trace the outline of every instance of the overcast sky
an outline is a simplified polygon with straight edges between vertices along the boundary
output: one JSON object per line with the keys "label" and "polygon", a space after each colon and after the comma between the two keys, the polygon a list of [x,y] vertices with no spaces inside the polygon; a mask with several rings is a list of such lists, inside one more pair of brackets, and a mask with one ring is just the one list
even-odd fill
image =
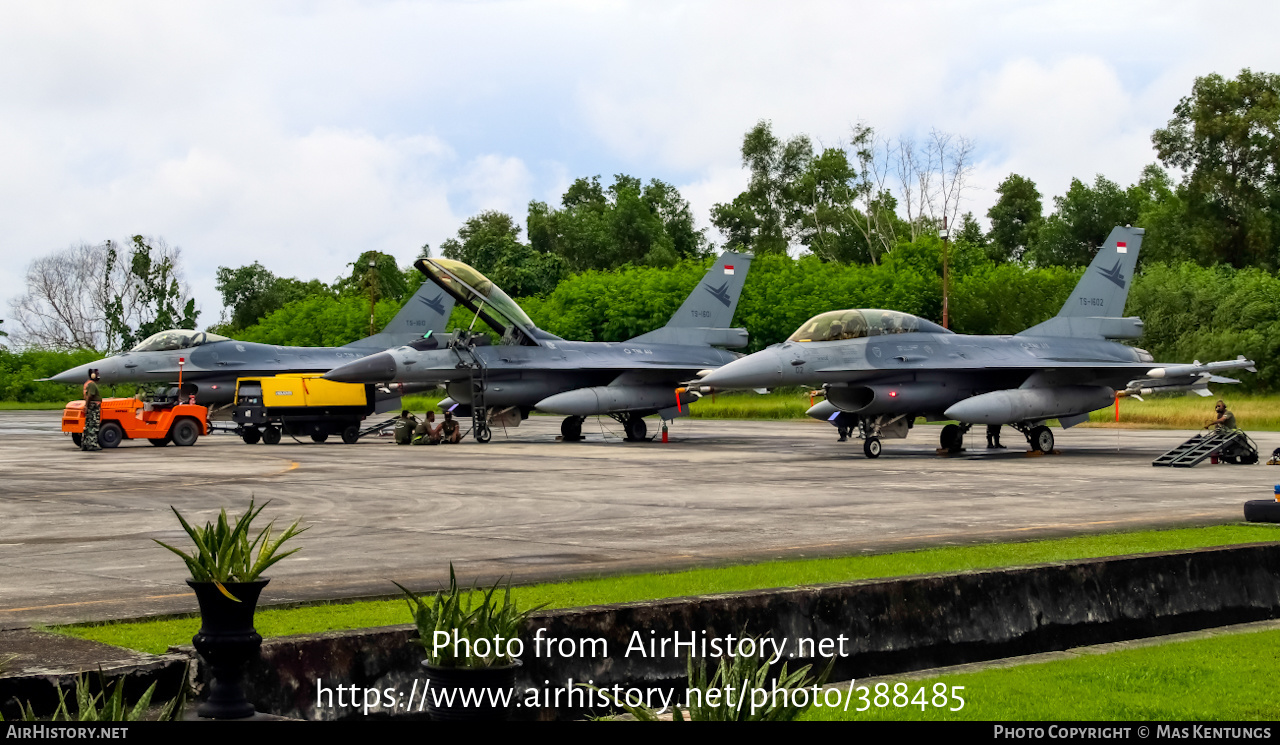
{"label": "overcast sky", "polygon": [[276,274],[333,281],[362,250],[377,249],[408,263],[424,242],[436,247],[479,209],[500,209],[523,219],[529,199],[555,200],[577,176],[625,174],[677,184],[704,227],[712,204],[732,199],[746,183],[739,152],[742,134],[759,119],[772,120],[775,134],[837,144],[860,119],[895,137],[944,130],[973,139],[979,158],[966,208],[984,217],[1000,180],[1013,171],[1033,178],[1046,199],[1099,172],[1127,186],[1154,157],[1149,138],[1200,74],[1236,75],[1241,68],[1280,73],[1280,5],[1273,2],[728,2],[76,2],[0,4],[0,299],[18,296],[30,260],[74,244],[147,233],[181,247],[204,325],[219,320],[214,269],[260,261]]}

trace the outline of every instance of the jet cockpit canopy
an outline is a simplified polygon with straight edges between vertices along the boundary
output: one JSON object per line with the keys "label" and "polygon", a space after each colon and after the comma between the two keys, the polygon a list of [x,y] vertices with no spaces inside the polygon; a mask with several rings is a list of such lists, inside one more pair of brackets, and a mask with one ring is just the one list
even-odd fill
{"label": "jet cockpit canopy", "polygon": [[913,315],[890,310],[870,309],[851,309],[823,313],[813,317],[800,326],[786,341],[791,342],[815,342],[862,338],[873,336],[919,332],[934,333],[952,333],[941,326]]}
{"label": "jet cockpit canopy", "polygon": [[228,341],[227,337],[212,333],[181,329],[171,329],[153,334],[135,346],[129,351],[140,352],[169,351],[185,349],[219,341]]}
{"label": "jet cockpit canopy", "polygon": [[502,334],[505,340],[512,336],[510,331],[513,327],[521,332],[515,339],[504,343],[527,343],[536,345],[534,331],[537,327],[516,302],[484,275],[472,267],[460,261],[440,258],[418,259],[415,266],[464,306],[476,313],[492,328]]}

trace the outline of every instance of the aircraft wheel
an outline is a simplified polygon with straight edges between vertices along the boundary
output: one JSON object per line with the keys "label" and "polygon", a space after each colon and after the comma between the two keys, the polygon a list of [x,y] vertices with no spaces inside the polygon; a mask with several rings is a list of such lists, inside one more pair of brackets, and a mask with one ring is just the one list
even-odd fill
{"label": "aircraft wheel", "polygon": [[954,453],[960,451],[963,446],[963,432],[960,426],[953,424],[948,424],[941,430],[940,443],[942,448]]}
{"label": "aircraft wheel", "polygon": [[872,436],[866,439],[863,446],[864,452],[867,458],[875,459],[881,455],[882,449],[882,443],[880,438]]}
{"label": "aircraft wheel", "polygon": [[80,447],[83,441],[83,437],[82,433],[72,433],[72,441],[76,447]]}
{"label": "aircraft wheel", "polygon": [[98,438],[99,444],[104,449],[117,447],[124,438],[123,431],[119,424],[114,422],[106,422],[100,425]]}
{"label": "aircraft wheel", "polygon": [[1035,449],[1043,453],[1051,453],[1054,448],[1054,437],[1050,428],[1046,426],[1038,426],[1031,431],[1030,436],[1031,445]]}
{"label": "aircraft wheel", "polygon": [[184,447],[194,445],[199,436],[200,430],[199,426],[196,422],[189,418],[182,418],[175,422],[170,431],[170,437],[175,445]]}
{"label": "aircraft wheel", "polygon": [[562,421],[561,428],[562,437],[566,441],[575,441],[581,439],[581,435],[583,422],[583,418],[576,416],[569,416]]}
{"label": "aircraft wheel", "polygon": [[163,447],[167,446],[171,442],[170,438],[166,437],[164,438],[148,438],[148,441],[154,446],[159,447]]}
{"label": "aircraft wheel", "polygon": [[310,436],[313,442],[320,443],[324,443],[328,437],[328,433],[315,433]]}
{"label": "aircraft wheel", "polygon": [[244,429],[241,435],[242,439],[245,443],[250,445],[258,443],[262,438],[262,434],[260,430],[255,427],[249,427]]}
{"label": "aircraft wheel", "polygon": [[341,435],[342,439],[345,444],[355,444],[359,438],[359,427],[356,425],[350,425],[344,429]]}
{"label": "aircraft wheel", "polygon": [[279,443],[281,439],[281,433],[280,429],[272,425],[268,425],[262,432],[262,443],[269,445],[274,445]]}
{"label": "aircraft wheel", "polygon": [[628,441],[645,441],[647,433],[647,427],[643,418],[637,415],[629,417],[624,428],[626,432]]}
{"label": "aircraft wheel", "polygon": [[474,435],[476,441],[482,443],[488,443],[492,438],[492,432],[490,427],[486,422],[482,422],[478,424],[477,423]]}

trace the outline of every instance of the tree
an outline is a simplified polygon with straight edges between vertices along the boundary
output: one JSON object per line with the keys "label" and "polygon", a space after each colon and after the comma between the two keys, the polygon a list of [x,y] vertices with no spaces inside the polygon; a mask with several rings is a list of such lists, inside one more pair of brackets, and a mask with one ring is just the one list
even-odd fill
{"label": "tree", "polygon": [[527,221],[530,244],[534,256],[553,256],[563,260],[563,272],[611,269],[625,265],[670,266],[681,260],[703,256],[708,248],[702,230],[696,229],[690,207],[674,186],[656,179],[642,185],[641,179],[618,173],[609,187],[603,187],[598,176],[576,179],[563,196],[560,209],[553,209],[541,201],[530,202]]}
{"label": "tree", "polygon": [[1027,253],[1027,258],[1039,266],[1087,266],[1112,230],[1116,225],[1131,225],[1137,223],[1141,208],[1142,189],[1126,189],[1098,174],[1092,188],[1074,177],[1066,194],[1054,198],[1055,212],[1042,223]]}
{"label": "tree", "polygon": [[729,246],[740,245],[759,255],[784,254],[790,245],[801,219],[801,212],[796,195],[796,183],[813,158],[813,148],[808,136],[798,135],[784,142],[772,133],[770,121],[761,120],[744,136],[741,152],[743,166],[750,171],[748,188],[731,203],[713,205],[710,222],[725,235]]}
{"label": "tree", "polygon": [[1186,203],[1188,216],[1207,254],[1201,261],[1222,261],[1237,267],[1256,265],[1274,269],[1280,262],[1276,247],[1280,237],[1280,111],[1280,75],[1255,73],[1246,68],[1232,81],[1214,73],[1195,80],[1191,96],[1182,98],[1166,128],[1155,130],[1151,137],[1162,164],[1187,172],[1179,190]]}
{"label": "tree", "polygon": [[1042,211],[1041,196],[1032,180],[1017,174],[1010,174],[996,189],[999,198],[986,214],[991,222],[991,229],[988,234],[988,256],[998,263],[1019,259],[1033,241],[1042,221]]}
{"label": "tree", "polygon": [[487,276],[507,293],[516,297],[548,293],[564,274],[564,261],[555,255],[540,251],[518,240],[520,228],[511,216],[501,212],[490,210],[468,219],[459,230],[457,238],[446,239],[441,245],[443,255],[447,258],[463,261]]}
{"label": "tree", "polygon": [[83,243],[32,261],[26,272],[27,292],[10,303],[18,328],[14,337],[20,346],[65,350],[90,349],[104,353],[118,352],[155,330],[180,326],[193,328],[198,314],[182,277],[180,248],[168,246],[163,240],[133,236],[127,257],[118,243],[109,240],[98,244]]}
{"label": "tree", "polygon": [[302,281],[296,279],[278,277],[257,262],[237,268],[217,267],[215,287],[221,293],[224,308],[231,314],[219,328],[219,333],[235,333],[252,325],[288,303],[314,295],[330,295],[334,290],[318,280]]}

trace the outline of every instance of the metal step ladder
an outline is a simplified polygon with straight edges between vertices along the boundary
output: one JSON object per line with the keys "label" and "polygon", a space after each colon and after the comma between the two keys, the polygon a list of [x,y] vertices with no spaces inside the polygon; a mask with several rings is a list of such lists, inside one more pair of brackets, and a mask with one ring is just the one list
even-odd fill
{"label": "metal step ladder", "polygon": [[460,366],[470,370],[471,409],[472,417],[472,432],[476,440],[481,443],[489,442],[492,435],[488,420],[488,415],[485,397],[487,386],[487,370],[482,359],[475,352],[474,334],[459,334],[455,332],[454,348],[460,359]]}
{"label": "metal step ladder", "polygon": [[387,429],[394,427],[397,418],[391,418],[368,427],[359,431],[357,438],[361,438],[367,435],[380,432]]}
{"label": "metal step ladder", "polygon": [[1244,431],[1223,429],[1205,434],[1198,434],[1152,461],[1152,466],[1187,467],[1194,467],[1224,449],[1235,444],[1242,439],[1248,441]]}

